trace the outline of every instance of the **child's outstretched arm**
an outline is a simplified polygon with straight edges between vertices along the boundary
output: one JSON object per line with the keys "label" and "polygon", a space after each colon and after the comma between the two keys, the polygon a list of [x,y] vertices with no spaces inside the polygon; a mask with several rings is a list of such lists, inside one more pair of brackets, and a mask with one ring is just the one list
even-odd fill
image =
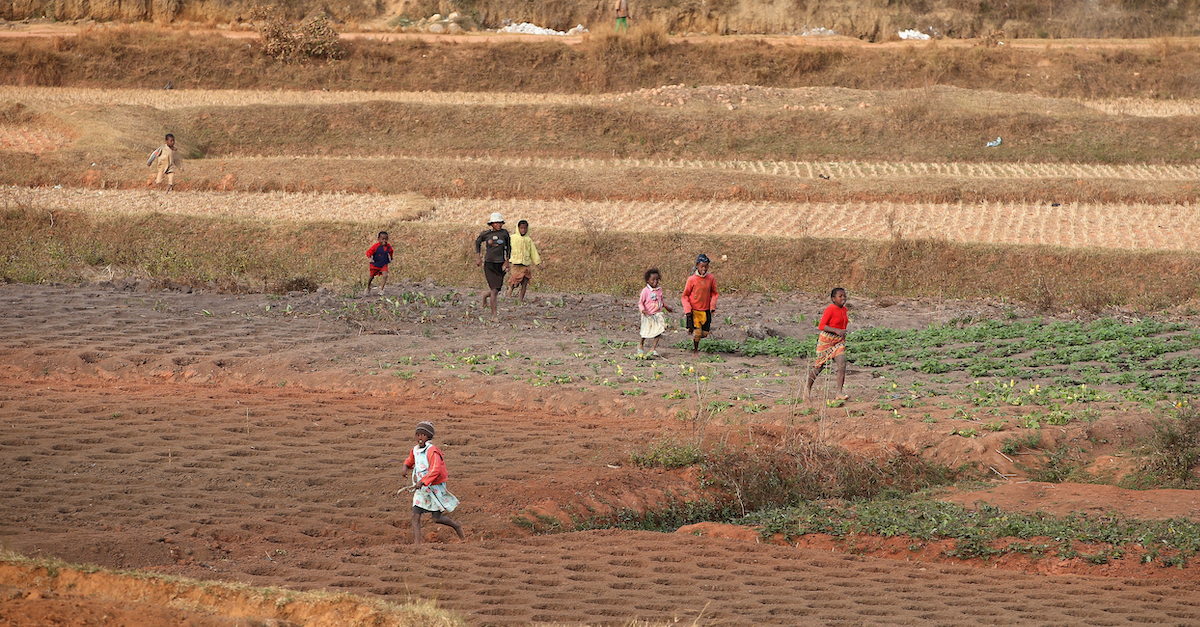
{"label": "child's outstretched arm", "polygon": [[162,150],[161,146],[150,153],[149,158],[147,163],[147,167],[151,166],[157,158],[161,155]]}

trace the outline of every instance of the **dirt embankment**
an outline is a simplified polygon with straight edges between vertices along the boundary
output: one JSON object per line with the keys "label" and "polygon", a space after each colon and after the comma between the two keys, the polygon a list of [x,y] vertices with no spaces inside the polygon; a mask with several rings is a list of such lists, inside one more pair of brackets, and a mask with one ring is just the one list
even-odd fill
{"label": "dirt embankment", "polygon": [[[1196,0],[1145,3],[1127,0],[989,3],[945,0],[911,3],[867,3],[848,0],[772,2],[768,0],[718,0],[714,2],[674,2],[653,0],[631,3],[634,21],[652,21],[671,31],[719,34],[801,33],[816,28],[831,29],[842,35],[878,41],[896,39],[898,31],[911,29],[946,37],[981,37],[1001,30],[1005,37],[1138,37],[1186,36],[1200,33],[1200,3]],[[360,1],[331,5],[313,0],[283,3],[282,9],[295,19],[322,10],[332,13],[335,19],[367,27],[392,29],[403,23],[402,18],[414,19],[457,11],[472,16],[479,23],[493,28],[505,20],[524,21],[563,30],[580,23],[596,28],[608,28],[612,13],[608,0],[561,2],[554,0],[485,0],[453,4],[444,0],[394,0],[379,3]],[[60,20],[236,22],[248,18],[251,0],[7,0],[0,4],[0,18],[11,20],[44,17]]]}

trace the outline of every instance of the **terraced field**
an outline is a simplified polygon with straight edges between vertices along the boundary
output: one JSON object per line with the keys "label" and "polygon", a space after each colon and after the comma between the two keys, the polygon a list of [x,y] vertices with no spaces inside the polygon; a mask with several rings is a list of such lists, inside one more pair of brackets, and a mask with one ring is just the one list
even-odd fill
{"label": "terraced field", "polygon": [[[961,624],[1033,621],[1067,625],[1192,624],[1199,607],[1192,544],[1163,553],[1128,541],[1082,556],[1067,541],[1046,554],[967,559],[945,538],[854,536],[761,537],[756,530],[703,527],[672,534],[613,529],[581,531],[595,514],[636,518],[707,490],[696,468],[666,469],[633,461],[650,443],[688,436],[758,449],[801,439],[858,451],[917,450],[926,462],[972,465],[1008,489],[1021,477],[1118,478],[1138,469],[1133,449],[1167,408],[1183,409],[1196,385],[1196,310],[1200,289],[1200,102],[1097,91],[1088,98],[1049,98],[1036,90],[948,88],[927,75],[927,87],[886,89],[674,84],[607,94],[142,89],[0,86],[0,205],[4,281],[42,284],[0,286],[0,421],[12,427],[0,443],[0,532],[6,546],[110,567],[310,590],[346,591],[385,600],[435,599],[474,625],[583,624]],[[660,265],[673,303],[698,251],[708,253],[724,290],[713,336],[695,359],[681,330],[672,329],[656,360],[637,359],[635,292],[646,266]],[[396,495],[412,421],[436,420],[470,542],[426,528],[426,546],[412,546],[408,503]],[[525,305],[503,301],[498,322],[484,314],[470,243],[487,215],[529,220],[546,259]],[[955,498],[1061,512],[1195,518],[1191,491],[1121,494],[1114,486],[1025,484],[1021,493],[977,492]],[[812,325],[834,283],[851,288],[855,336],[845,404],[800,402]],[[392,229],[399,250],[387,295],[363,294],[363,251],[380,228]],[[145,157],[171,131],[187,157],[174,192],[155,187]],[[0,623],[42,599],[14,577],[0,591]],[[828,372],[815,392],[829,398]]]}

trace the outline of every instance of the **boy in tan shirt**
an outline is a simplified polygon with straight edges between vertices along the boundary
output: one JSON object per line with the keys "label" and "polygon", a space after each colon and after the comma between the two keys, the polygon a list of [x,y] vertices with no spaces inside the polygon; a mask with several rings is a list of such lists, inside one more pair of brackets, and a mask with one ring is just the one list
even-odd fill
{"label": "boy in tan shirt", "polygon": [[175,147],[175,138],[173,134],[166,134],[165,139],[166,143],[150,154],[147,166],[151,166],[157,159],[159,163],[157,176],[155,180],[155,185],[161,184],[165,178],[167,185],[167,192],[172,190],[174,182],[174,175],[181,170],[182,160],[180,153]]}

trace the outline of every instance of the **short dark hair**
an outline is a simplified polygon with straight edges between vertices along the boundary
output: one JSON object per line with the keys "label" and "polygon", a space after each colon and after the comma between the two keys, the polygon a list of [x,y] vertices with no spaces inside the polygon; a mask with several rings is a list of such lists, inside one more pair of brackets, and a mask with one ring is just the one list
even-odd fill
{"label": "short dark hair", "polygon": [[165,139],[175,139],[175,137],[173,134],[169,133],[165,135]]}
{"label": "short dark hair", "polygon": [[651,268],[647,269],[644,275],[644,281],[648,283],[649,279],[652,275],[658,274],[661,279],[661,272],[656,268]]}
{"label": "short dark hair", "polygon": [[529,226],[529,222],[527,220],[521,219],[517,224],[519,228],[522,224],[523,225]]}
{"label": "short dark hair", "polygon": [[845,293],[846,291],[844,288],[840,287],[836,287],[831,290],[830,294],[830,298],[832,298],[836,297],[837,293],[840,292]]}
{"label": "short dark hair", "polygon": [[388,236],[388,232],[386,231],[381,231],[377,234],[377,238],[379,237]]}

